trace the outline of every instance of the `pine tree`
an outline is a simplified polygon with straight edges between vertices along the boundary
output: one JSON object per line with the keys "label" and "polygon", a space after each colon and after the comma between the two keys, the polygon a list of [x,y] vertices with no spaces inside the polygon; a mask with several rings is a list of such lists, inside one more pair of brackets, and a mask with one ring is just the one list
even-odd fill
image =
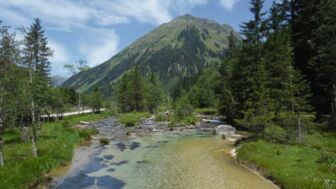
{"label": "pine tree", "polygon": [[313,70],[316,82],[314,88],[319,89],[317,95],[314,96],[320,101],[319,106],[323,106],[321,108],[325,109],[325,113],[331,113],[331,106],[334,97],[333,92],[333,86],[336,85],[336,31],[336,2],[332,0],[322,0],[320,6],[319,12],[320,18],[318,21],[320,23],[319,27],[315,31],[315,35],[313,41],[313,46],[317,51],[317,55],[311,59],[309,66]]}
{"label": "pine tree", "polygon": [[129,96],[128,79],[129,81],[128,73],[125,73],[121,78],[121,79],[118,84],[117,91],[117,100],[119,108],[122,112],[127,112],[131,111],[131,108],[129,102]]}
{"label": "pine tree", "polygon": [[43,97],[48,87],[50,66],[50,63],[48,59],[52,54],[50,50],[47,45],[47,39],[44,35],[44,31],[42,29],[41,23],[39,19],[36,19],[25,36],[23,53],[24,57],[24,64],[28,67],[29,77],[30,94],[31,104],[31,117],[32,121],[31,125],[32,131],[32,147],[33,155],[37,156],[36,142],[37,134],[37,126],[39,126],[40,115],[42,107],[47,103]]}
{"label": "pine tree", "polygon": [[5,127],[8,126],[11,117],[15,116],[15,103],[14,105],[15,100],[12,93],[14,84],[12,81],[14,73],[14,64],[16,60],[16,48],[14,38],[14,34],[9,33],[9,27],[3,26],[0,25],[0,166],[4,166],[3,143],[3,136]]}
{"label": "pine tree", "polygon": [[326,107],[327,103],[324,97],[323,90],[318,84],[317,77],[317,73],[313,70],[315,69],[308,64],[313,58],[317,56],[318,51],[314,44],[314,38],[316,31],[320,24],[320,20],[319,9],[321,0],[296,0],[292,2],[292,11],[293,13],[291,27],[292,25],[292,42],[294,49],[294,58],[295,66],[301,71],[305,78],[310,84],[313,94],[312,103],[315,107],[317,111],[321,113],[326,111]]}
{"label": "pine tree", "polygon": [[155,108],[156,109],[160,102],[162,97],[162,93],[160,83],[157,77],[154,73],[150,73],[149,77],[149,81],[147,82],[145,98],[146,98],[146,104],[147,108],[150,112],[154,112]]}
{"label": "pine tree", "polygon": [[231,55],[232,57],[224,61],[220,66],[218,70],[219,72],[220,78],[217,79],[217,82],[214,90],[215,90],[219,102],[218,103],[218,112],[225,116],[226,117],[226,121],[231,124],[233,123],[236,112],[235,107],[235,103],[236,105],[235,99],[232,93],[232,85],[230,85],[230,81],[232,69],[232,65],[236,63],[234,58],[234,55]]}
{"label": "pine tree", "polygon": [[236,108],[242,110],[247,109],[246,102],[255,95],[256,84],[257,80],[256,73],[258,73],[259,67],[261,63],[262,57],[262,46],[264,42],[266,25],[264,18],[265,14],[262,10],[264,1],[262,0],[251,0],[251,5],[250,12],[254,15],[254,19],[242,24],[242,34],[244,37],[243,45],[238,56],[237,64],[234,66],[233,73],[230,83],[232,83],[232,88],[233,96],[235,96],[238,103]]}
{"label": "pine tree", "polygon": [[92,93],[90,97],[90,105],[94,113],[96,113],[100,112],[100,110],[103,104],[103,96],[100,90],[96,87]]}
{"label": "pine tree", "polygon": [[290,73],[294,71],[293,64],[293,49],[290,44],[290,37],[289,30],[288,26],[284,24],[286,22],[286,18],[281,9],[281,5],[274,2],[270,10],[271,11],[270,16],[267,20],[268,20],[267,26],[268,32],[267,39],[264,45],[264,53],[263,60],[265,67],[267,73],[269,78],[267,86],[270,90],[270,97],[272,101],[276,119],[278,119],[281,111],[286,110],[289,85],[290,82],[288,78],[290,78]]}
{"label": "pine tree", "polygon": [[131,110],[134,111],[140,111],[144,110],[144,93],[145,89],[144,80],[143,76],[142,76],[138,66],[136,65],[132,71],[130,73],[130,79],[128,89],[129,90],[130,102]]}

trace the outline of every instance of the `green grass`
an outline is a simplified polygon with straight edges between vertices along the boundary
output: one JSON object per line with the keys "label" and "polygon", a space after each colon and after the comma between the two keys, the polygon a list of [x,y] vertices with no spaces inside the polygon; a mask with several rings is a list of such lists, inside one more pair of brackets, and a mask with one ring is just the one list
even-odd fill
{"label": "green grass", "polygon": [[264,172],[265,176],[271,178],[282,187],[286,189],[300,189],[304,188],[315,189],[336,189],[336,134],[323,134],[315,133],[310,135],[306,135],[306,145],[285,145],[275,144],[263,141],[262,140],[243,143],[238,151],[238,159],[248,164],[256,165],[259,168]]}
{"label": "green grass", "polygon": [[145,118],[149,117],[150,114],[147,112],[132,112],[130,113],[120,114],[118,117],[120,123],[124,125],[126,127],[130,127],[137,126],[139,123],[141,118]]}
{"label": "green grass", "polygon": [[18,129],[7,129],[5,132],[4,139],[5,143],[4,150],[5,166],[0,169],[0,188],[8,189],[15,188],[28,188],[32,184],[42,180],[46,174],[55,168],[64,165],[72,159],[74,149],[76,144],[78,144],[97,132],[95,129],[75,129],[70,127],[82,121],[87,121],[98,120],[107,116],[104,113],[100,114],[89,114],[65,118],[64,120],[50,123],[44,123],[39,131],[37,145],[38,153],[38,157],[32,157],[31,143],[24,143],[20,141],[20,134]]}

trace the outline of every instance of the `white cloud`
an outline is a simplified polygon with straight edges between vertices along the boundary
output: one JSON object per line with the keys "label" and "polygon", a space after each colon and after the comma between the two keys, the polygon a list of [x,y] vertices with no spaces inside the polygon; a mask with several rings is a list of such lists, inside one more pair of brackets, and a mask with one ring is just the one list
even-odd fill
{"label": "white cloud", "polygon": [[1,9],[0,13],[0,17],[1,19],[4,23],[6,25],[10,24],[15,23],[15,26],[24,26],[30,23],[30,20],[25,17],[22,14],[15,11],[13,11],[9,9]]}
{"label": "white cloud", "polygon": [[82,55],[87,61],[90,66],[95,66],[104,62],[110,58],[118,52],[119,37],[118,39],[118,37],[113,30],[103,29],[98,29],[88,28],[87,27],[86,32],[91,34],[89,35],[83,34],[80,44],[80,48],[79,50]]}
{"label": "white cloud", "polygon": [[120,16],[135,20],[143,23],[160,24],[168,21],[172,19],[168,9],[164,5],[161,1],[157,0],[147,0],[143,1],[135,0],[117,0],[113,1],[105,0],[98,1],[94,1],[89,4],[97,10],[111,14]]}
{"label": "white cloud", "polygon": [[[78,50],[70,49],[72,54],[81,54],[88,62],[92,67],[107,60],[118,52],[119,38],[115,33],[113,28],[119,24],[128,24],[132,22],[136,22],[157,25],[167,22],[173,19],[174,15],[187,12],[194,7],[207,4],[210,0],[98,0],[94,1],[90,0],[0,0],[0,18],[5,20],[6,24],[14,26],[29,26],[34,18],[39,16],[46,30],[54,30],[67,31],[70,35],[80,38],[79,41],[74,40],[70,43],[76,43],[74,46],[78,45]],[[78,58],[76,57],[71,57],[64,45],[59,42],[54,41],[50,41],[50,45],[55,51],[54,57],[51,59],[53,71],[59,73],[63,70],[63,65]],[[233,5],[238,0],[220,0],[222,5],[228,9],[232,9]]]}
{"label": "white cloud", "polygon": [[232,10],[234,6],[239,0],[220,0],[221,4],[226,10],[231,11]]}
{"label": "white cloud", "polygon": [[67,49],[61,44],[55,41],[50,40],[48,43],[49,47],[53,50],[53,55],[50,59],[51,64],[52,68],[52,73],[61,75],[62,74],[64,69],[63,68],[65,64],[67,64],[71,63],[71,59]]}
{"label": "white cloud", "polygon": [[33,0],[29,1],[25,0],[3,0],[4,2],[2,9],[6,9],[8,10],[14,7],[18,10],[17,14],[21,13],[25,13],[27,17],[31,19],[37,17],[42,18],[40,19],[47,21],[48,26],[53,26],[59,28],[63,30],[70,30],[71,27],[76,27],[85,25],[85,22],[90,18],[92,14],[92,10],[84,6],[79,3],[74,3],[70,1],[62,0],[47,0],[49,1],[41,0]]}

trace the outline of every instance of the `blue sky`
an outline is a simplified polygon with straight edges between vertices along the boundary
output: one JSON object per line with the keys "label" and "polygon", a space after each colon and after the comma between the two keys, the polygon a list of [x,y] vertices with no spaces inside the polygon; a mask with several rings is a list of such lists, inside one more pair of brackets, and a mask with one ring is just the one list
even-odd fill
{"label": "blue sky", "polygon": [[[107,60],[134,41],[156,27],[163,23],[168,22],[178,16],[188,13],[194,16],[206,18],[214,20],[222,24],[228,24],[238,31],[241,23],[250,19],[251,15],[249,11],[249,0],[0,0],[0,19],[6,25],[12,26],[14,28],[23,26],[28,27],[34,18],[39,17],[42,21],[44,29],[49,41],[49,45],[54,51],[53,57],[51,58],[53,75],[69,76],[67,72],[63,68],[64,64],[73,63],[79,59],[87,60],[90,66],[95,66]],[[271,5],[272,0],[265,0],[265,10]],[[23,37],[19,34],[17,34],[18,39]]]}

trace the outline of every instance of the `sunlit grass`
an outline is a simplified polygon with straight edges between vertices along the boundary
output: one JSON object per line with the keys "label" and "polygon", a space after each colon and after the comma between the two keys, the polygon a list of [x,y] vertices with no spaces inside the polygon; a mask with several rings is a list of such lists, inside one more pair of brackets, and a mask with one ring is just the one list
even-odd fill
{"label": "sunlit grass", "polygon": [[37,144],[38,152],[38,157],[32,157],[31,142],[25,143],[20,140],[20,134],[18,129],[8,129],[5,133],[5,144],[4,148],[5,166],[0,169],[0,188],[26,188],[32,184],[39,181],[50,171],[55,168],[65,164],[70,161],[72,158],[75,145],[86,139],[90,138],[91,135],[96,133],[96,129],[75,129],[70,127],[82,121],[89,121],[102,119],[108,115],[103,113],[101,114],[89,114],[65,118],[64,120],[43,124],[39,132]]}
{"label": "sunlit grass", "polygon": [[[263,170],[266,176],[272,178],[278,184],[284,188],[289,189],[300,189],[304,188],[317,189],[329,188],[333,189],[336,188],[336,138],[335,134],[322,134],[315,133],[315,134],[306,136],[307,145],[282,145],[269,143],[261,140],[252,142],[245,143],[238,149],[238,158],[243,161],[256,165]],[[328,154],[325,158],[323,154]]]}

